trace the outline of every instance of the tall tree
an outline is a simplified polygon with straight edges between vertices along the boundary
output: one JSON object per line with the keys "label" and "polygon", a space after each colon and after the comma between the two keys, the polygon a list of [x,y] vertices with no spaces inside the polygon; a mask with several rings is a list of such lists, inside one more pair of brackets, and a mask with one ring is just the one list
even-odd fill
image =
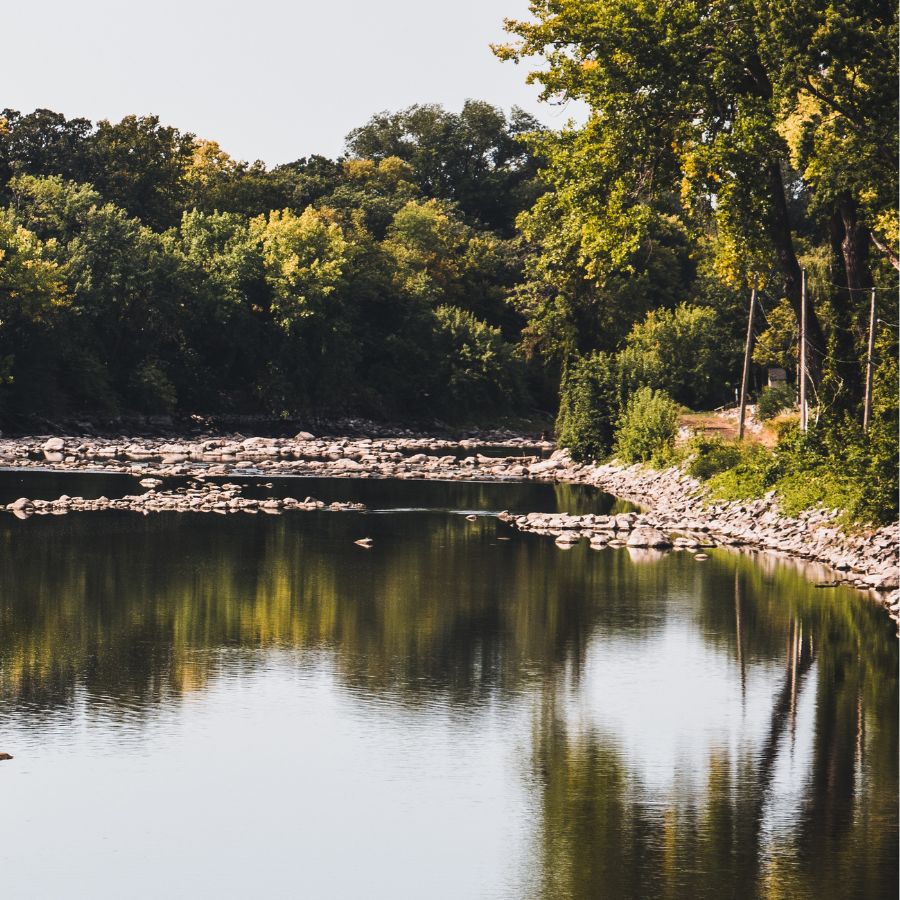
{"label": "tall tree", "polygon": [[[782,291],[800,318],[801,282],[795,223],[790,216],[790,158],[782,127],[790,102],[817,92],[831,101],[821,100],[831,114],[846,118],[844,130],[856,131],[865,123],[841,112],[846,100],[855,116],[854,77],[864,84],[882,85],[881,67],[895,55],[889,44],[893,15],[873,6],[878,24],[870,28],[885,56],[856,53],[870,2],[852,3],[855,26],[841,30],[832,23],[842,14],[823,0],[797,4],[744,0],[732,2],[681,0],[533,0],[533,21],[507,21],[507,30],[519,40],[495,50],[503,58],[519,61],[542,56],[548,67],[528,76],[543,85],[546,98],[576,98],[590,105],[588,125],[551,145],[551,167],[565,167],[563,193],[571,207],[583,211],[585,251],[601,266],[613,265],[654,231],[661,208],[677,198],[696,224],[708,220],[715,229],[718,267],[726,277],[743,280],[767,272],[775,259]],[[810,342],[821,349],[827,345],[816,306],[810,303],[807,319]],[[813,372],[818,376],[821,357],[813,357]],[[883,98],[880,87],[870,99]],[[863,163],[868,155],[852,155]],[[893,158],[893,149],[879,152]]]}
{"label": "tall tree", "polygon": [[500,110],[483,101],[467,100],[460,113],[452,113],[435,104],[417,105],[396,113],[381,113],[347,135],[347,147],[351,156],[379,161],[391,155],[409,163],[422,192],[429,197],[457,202],[465,214],[491,227],[511,232],[515,215],[532,202],[538,190],[535,180],[537,165],[527,146],[518,139],[521,135],[539,130],[537,120],[515,107],[508,117]]}

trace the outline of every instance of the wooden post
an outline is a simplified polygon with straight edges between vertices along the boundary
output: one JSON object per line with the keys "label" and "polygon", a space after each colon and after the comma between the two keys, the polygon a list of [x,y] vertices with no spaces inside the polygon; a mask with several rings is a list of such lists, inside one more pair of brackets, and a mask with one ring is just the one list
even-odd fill
{"label": "wooden post", "polygon": [[873,371],[874,341],[876,318],[876,290],[874,287],[871,292],[870,315],[867,355],[864,409],[863,429],[867,432],[870,421],[873,379]]}
{"label": "wooden post", "polygon": [[800,416],[800,427],[803,432],[807,431],[808,425],[807,396],[806,386],[807,376],[807,345],[806,324],[807,302],[806,270],[802,268],[801,293],[801,312],[799,358],[799,394]]}
{"label": "wooden post", "polygon": [[738,440],[742,440],[744,435],[747,395],[753,339],[753,331],[757,292],[756,279],[752,289],[747,334],[745,348],[745,353],[740,397]]}

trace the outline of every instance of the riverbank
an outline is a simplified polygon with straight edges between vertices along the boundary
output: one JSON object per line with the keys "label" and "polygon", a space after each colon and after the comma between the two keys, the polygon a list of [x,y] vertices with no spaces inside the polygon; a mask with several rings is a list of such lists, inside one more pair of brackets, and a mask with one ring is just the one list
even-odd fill
{"label": "riverbank", "polygon": [[553,535],[560,546],[571,546],[585,538],[596,548],[625,545],[636,548],[701,550],[713,546],[751,547],[827,566],[833,574],[828,583],[847,583],[873,593],[896,621],[900,612],[897,550],[900,543],[898,524],[849,533],[836,526],[838,511],[815,510],[793,517],[781,514],[774,494],[754,501],[712,502],[702,484],[678,468],[655,470],[639,466],[577,464],[548,442],[500,431],[459,440],[427,437],[319,437],[303,431],[291,438],[212,436],[185,441],[155,438],[36,437],[0,440],[0,467],[128,474],[142,478],[147,493],[112,500],[69,497],[43,502],[20,498],[6,508],[23,518],[35,514],[111,508],[221,512],[258,510],[265,512],[322,508],[313,500],[247,502],[224,486],[165,489],[166,478],[206,480],[232,476],[303,476],[450,480],[534,480],[588,484],[642,507],[642,512],[610,517],[533,514],[501,517],[514,528]]}

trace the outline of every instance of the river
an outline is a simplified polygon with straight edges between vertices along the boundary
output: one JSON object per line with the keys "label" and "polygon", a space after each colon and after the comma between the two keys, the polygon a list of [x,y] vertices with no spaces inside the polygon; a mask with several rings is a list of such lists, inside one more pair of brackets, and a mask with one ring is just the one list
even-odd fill
{"label": "river", "polygon": [[[848,588],[818,589],[789,561],[718,549],[701,563],[689,553],[557,547],[551,538],[516,532],[489,514],[500,510],[584,513],[626,508],[587,488],[534,483],[478,484],[306,479],[257,490],[366,502],[367,512],[296,512],[278,516],[107,512],[0,519],[0,749],[15,757],[0,764],[5,829],[0,844],[0,889],[4,898],[572,898],[894,898],[898,882],[898,650],[893,624],[877,605]],[[132,480],[32,474],[28,495],[126,493]],[[14,496],[23,486],[6,472],[0,494]],[[371,550],[353,542],[371,536]]]}

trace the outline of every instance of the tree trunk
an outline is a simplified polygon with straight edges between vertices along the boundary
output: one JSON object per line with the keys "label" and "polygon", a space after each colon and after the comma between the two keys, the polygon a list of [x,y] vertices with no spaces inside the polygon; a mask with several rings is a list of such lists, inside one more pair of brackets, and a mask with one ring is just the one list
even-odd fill
{"label": "tree trunk", "polygon": [[[769,237],[774,247],[782,275],[783,290],[795,313],[798,323],[800,322],[802,305],[801,294],[801,270],[794,247],[780,163],[774,160],[768,164],[767,177],[771,200],[771,212],[768,224]],[[807,363],[809,376],[815,385],[821,381],[822,360],[825,347],[825,338],[811,298],[807,295],[807,336],[808,354]]]}
{"label": "tree trunk", "polygon": [[871,278],[868,267],[868,230],[859,222],[855,202],[846,199],[832,214],[830,228],[833,264],[835,327],[833,347],[835,359],[832,369],[840,380],[841,388],[835,399],[843,409],[859,405],[863,395],[863,372],[858,356],[858,309],[862,301],[868,298],[867,288],[871,288]]}

